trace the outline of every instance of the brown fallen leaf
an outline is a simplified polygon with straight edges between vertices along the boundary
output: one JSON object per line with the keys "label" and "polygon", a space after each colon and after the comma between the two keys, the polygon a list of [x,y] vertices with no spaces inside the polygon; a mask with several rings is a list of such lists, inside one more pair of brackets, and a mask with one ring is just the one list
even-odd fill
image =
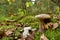
{"label": "brown fallen leaf", "polygon": [[52,30],[53,29],[56,29],[58,27],[58,23],[54,23],[53,26]]}
{"label": "brown fallen leaf", "polygon": [[49,40],[43,33],[40,38],[40,40]]}
{"label": "brown fallen leaf", "polygon": [[6,32],[6,34],[7,36],[13,33],[13,32],[9,30],[9,31]]}
{"label": "brown fallen leaf", "polygon": [[6,36],[8,36],[13,33],[13,31],[17,28],[13,28],[5,32]]}

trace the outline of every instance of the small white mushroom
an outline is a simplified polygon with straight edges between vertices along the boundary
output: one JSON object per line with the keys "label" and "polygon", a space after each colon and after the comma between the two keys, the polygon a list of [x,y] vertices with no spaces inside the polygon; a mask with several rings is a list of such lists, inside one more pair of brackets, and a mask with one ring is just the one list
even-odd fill
{"label": "small white mushroom", "polygon": [[[32,29],[31,27],[24,27],[24,29],[19,31],[23,31],[22,33],[22,38],[20,39],[25,40],[26,39],[27,40],[27,39],[30,40],[30,39],[33,39],[34,36],[34,32],[36,29]],[[24,30],[24,31],[23,30]]]}
{"label": "small white mushroom", "polygon": [[29,35],[29,30],[32,28],[30,27],[25,27],[24,30],[23,34],[23,38],[24,38],[28,37],[26,36]]}

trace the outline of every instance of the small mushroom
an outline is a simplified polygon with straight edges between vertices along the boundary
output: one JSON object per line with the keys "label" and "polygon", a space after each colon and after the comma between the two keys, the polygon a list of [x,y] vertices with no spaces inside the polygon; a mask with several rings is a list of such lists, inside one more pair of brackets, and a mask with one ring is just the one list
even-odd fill
{"label": "small mushroom", "polygon": [[39,14],[41,15],[37,15],[34,17],[38,18],[41,23],[47,23],[51,21],[51,19],[50,21],[51,16],[47,14]]}
{"label": "small mushroom", "polygon": [[28,31],[32,28],[30,27],[25,27],[24,30],[23,34],[23,38],[26,38],[29,33]]}
{"label": "small mushroom", "polygon": [[22,35],[21,39],[26,40],[30,40],[34,39],[34,35],[35,31],[34,33],[35,29],[33,29],[30,27],[24,27],[23,31],[24,30],[22,33]]}
{"label": "small mushroom", "polygon": [[47,14],[42,14],[35,16],[37,18],[44,19],[48,18],[46,19],[51,18],[51,16]]}
{"label": "small mushroom", "polygon": [[51,16],[47,14],[42,14],[34,16],[39,19],[39,25],[42,27],[38,29],[44,29],[45,28],[44,25],[52,21],[50,20],[51,18]]}

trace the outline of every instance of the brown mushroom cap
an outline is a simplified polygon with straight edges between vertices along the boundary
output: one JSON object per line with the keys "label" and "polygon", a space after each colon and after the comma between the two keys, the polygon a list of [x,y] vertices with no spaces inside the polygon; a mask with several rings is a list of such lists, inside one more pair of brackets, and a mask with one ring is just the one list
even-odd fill
{"label": "brown mushroom cap", "polygon": [[51,16],[47,14],[41,14],[34,16],[39,19],[46,19],[51,18]]}

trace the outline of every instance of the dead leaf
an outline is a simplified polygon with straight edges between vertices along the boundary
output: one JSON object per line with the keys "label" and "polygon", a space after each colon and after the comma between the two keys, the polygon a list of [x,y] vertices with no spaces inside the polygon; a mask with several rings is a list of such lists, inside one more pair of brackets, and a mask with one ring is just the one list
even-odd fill
{"label": "dead leaf", "polygon": [[17,28],[13,28],[4,33],[7,35],[8,36],[13,33],[13,31]]}
{"label": "dead leaf", "polygon": [[6,32],[6,34],[7,36],[13,33],[13,32],[9,30],[9,31]]}
{"label": "dead leaf", "polygon": [[40,38],[40,40],[48,40],[48,39],[43,33]]}
{"label": "dead leaf", "polygon": [[54,23],[53,26],[52,30],[53,29],[56,29],[58,27],[58,23]]}

